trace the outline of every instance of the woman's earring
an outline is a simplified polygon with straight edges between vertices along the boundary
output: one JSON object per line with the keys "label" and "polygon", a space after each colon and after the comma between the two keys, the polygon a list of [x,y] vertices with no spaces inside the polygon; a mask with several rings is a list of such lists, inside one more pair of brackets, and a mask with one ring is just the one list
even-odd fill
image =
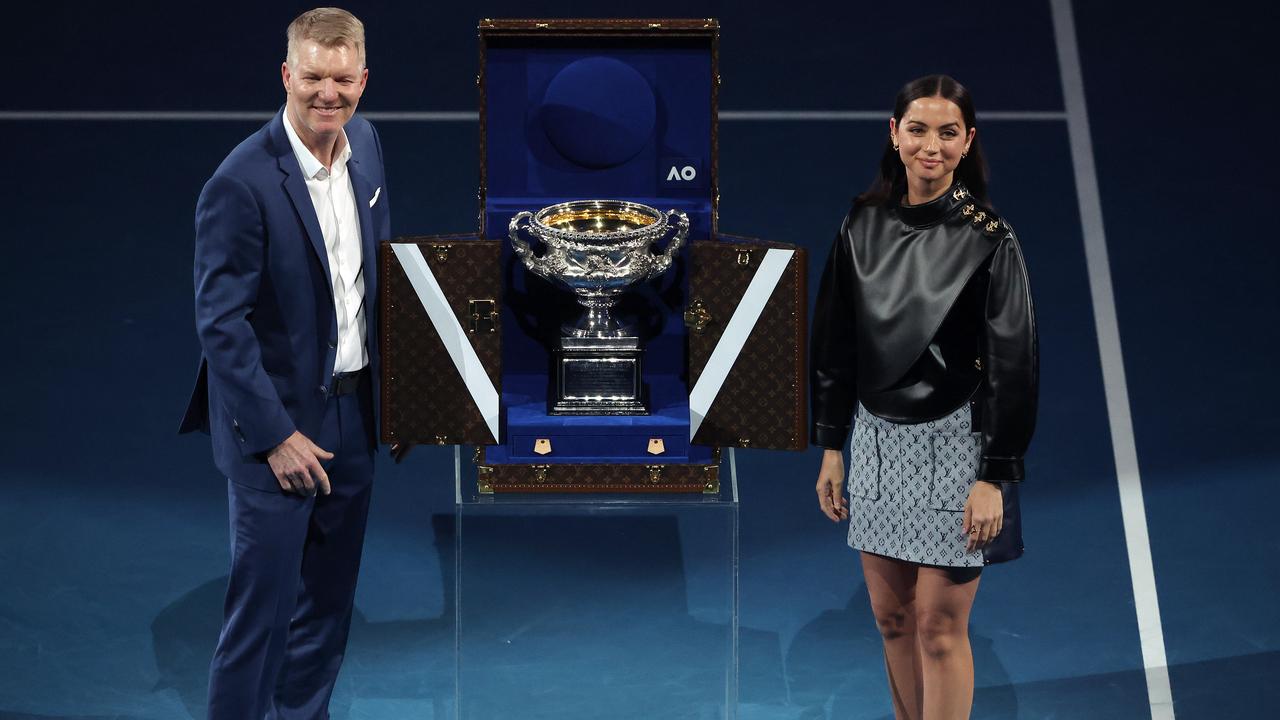
{"label": "woman's earring", "polygon": [[899,145],[896,143],[892,143],[892,147],[895,152],[898,152],[900,149]]}
{"label": "woman's earring", "polygon": [[966,151],[962,153],[962,159],[967,158],[968,153],[967,149]]}

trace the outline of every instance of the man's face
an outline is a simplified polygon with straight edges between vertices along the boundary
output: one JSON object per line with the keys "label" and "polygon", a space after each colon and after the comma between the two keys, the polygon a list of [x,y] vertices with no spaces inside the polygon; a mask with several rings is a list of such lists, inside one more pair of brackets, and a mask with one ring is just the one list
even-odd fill
{"label": "man's face", "polygon": [[368,71],[362,64],[355,48],[347,45],[325,47],[311,40],[303,40],[298,44],[296,57],[282,65],[283,82],[287,95],[286,110],[297,123],[300,135],[321,139],[334,137],[353,115],[367,81]]}

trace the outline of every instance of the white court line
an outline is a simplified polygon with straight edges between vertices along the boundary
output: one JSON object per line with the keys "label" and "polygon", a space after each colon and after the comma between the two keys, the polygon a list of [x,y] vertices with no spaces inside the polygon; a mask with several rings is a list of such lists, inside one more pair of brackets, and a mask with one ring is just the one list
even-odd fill
{"label": "white court line", "polygon": [[462,502],[461,483],[461,445],[454,445],[455,486],[455,506],[459,506]]}
{"label": "white court line", "polygon": [[1174,714],[1161,619],[1130,408],[1096,172],[1071,0],[1051,0],[1054,29],[1068,123],[1068,128],[1098,341],[1116,468],[1122,515],[1152,720],[1174,720]]}
{"label": "white court line", "polygon": [[[249,121],[263,122],[274,116],[274,112],[260,111],[0,111],[0,121],[176,122],[206,122]],[[817,111],[795,110],[727,110],[719,113],[718,119],[724,121],[788,122],[793,121],[887,121],[889,111],[821,110]],[[362,117],[379,122],[478,122],[478,113],[471,111],[373,111],[360,113]],[[1050,111],[992,111],[978,114],[978,119],[985,121],[1066,121],[1066,113]]]}

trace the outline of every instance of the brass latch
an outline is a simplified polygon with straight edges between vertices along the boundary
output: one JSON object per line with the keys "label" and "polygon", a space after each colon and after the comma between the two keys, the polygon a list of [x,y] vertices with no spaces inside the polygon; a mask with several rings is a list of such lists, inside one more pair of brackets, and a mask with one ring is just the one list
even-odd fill
{"label": "brass latch", "polygon": [[751,250],[739,249],[737,252],[737,264],[740,266],[745,267],[749,265],[751,258]]}
{"label": "brass latch", "polygon": [[470,319],[470,325],[469,329],[471,333],[482,332],[490,333],[496,330],[496,302],[491,299],[473,299],[468,301],[468,312]]}
{"label": "brass latch", "polygon": [[659,465],[647,465],[646,468],[648,472],[648,482],[651,484],[657,484],[661,482],[663,466]]}
{"label": "brass latch", "polygon": [[545,484],[548,480],[548,474],[550,467],[549,465],[532,465],[534,476],[534,481],[540,484]]}
{"label": "brass latch", "polygon": [[749,448],[752,444],[752,440],[748,438],[744,437],[740,437],[738,441],[737,446],[743,448]]}
{"label": "brass latch", "polygon": [[449,251],[452,246],[448,244],[433,244],[431,247],[432,252],[435,259],[438,263],[447,263]]}
{"label": "brass latch", "polygon": [[653,455],[662,455],[665,451],[665,446],[663,438],[649,438],[647,452]]}
{"label": "brass latch", "polygon": [[684,323],[692,332],[699,333],[703,332],[712,318],[703,301],[699,299],[695,299],[690,306],[684,313]]}
{"label": "brass latch", "polygon": [[537,438],[534,444],[533,451],[535,454],[544,455],[550,454],[552,450],[551,442],[549,438]]}

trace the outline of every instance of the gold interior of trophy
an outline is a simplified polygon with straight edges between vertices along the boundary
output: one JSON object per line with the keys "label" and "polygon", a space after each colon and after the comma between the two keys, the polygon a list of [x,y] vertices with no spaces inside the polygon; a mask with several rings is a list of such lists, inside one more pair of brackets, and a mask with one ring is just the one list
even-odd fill
{"label": "gold interior of trophy", "polygon": [[586,233],[605,233],[623,231],[641,228],[656,223],[659,219],[650,215],[633,211],[596,208],[559,212],[540,220],[543,224],[558,230]]}

